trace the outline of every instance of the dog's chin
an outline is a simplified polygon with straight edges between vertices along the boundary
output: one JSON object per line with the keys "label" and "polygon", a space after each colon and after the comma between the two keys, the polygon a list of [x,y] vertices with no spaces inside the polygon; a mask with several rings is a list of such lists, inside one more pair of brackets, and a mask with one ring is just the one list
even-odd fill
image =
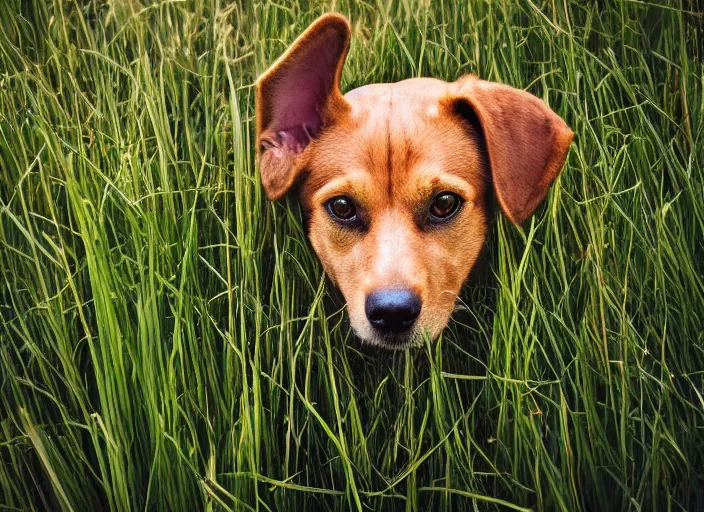
{"label": "dog's chin", "polygon": [[421,347],[428,340],[434,340],[438,338],[447,325],[450,314],[440,318],[436,316],[421,318],[410,330],[399,333],[385,333],[377,330],[361,315],[355,314],[351,311],[349,316],[352,329],[356,337],[363,345],[395,351]]}
{"label": "dog's chin", "polygon": [[420,347],[424,338],[420,330],[416,329],[412,329],[406,332],[395,334],[391,334],[381,333],[374,330],[367,330],[363,333],[356,331],[354,332],[363,344],[388,350],[395,351],[400,351]]}
{"label": "dog's chin", "polygon": [[399,333],[384,333],[379,331],[372,327],[369,323],[358,316],[351,313],[350,317],[352,329],[356,337],[364,345],[371,347],[380,348],[393,351],[400,351],[420,347],[422,346],[425,340],[433,340],[437,338],[446,326],[446,322],[439,322],[426,319],[426,320],[415,324],[412,328],[407,331]]}

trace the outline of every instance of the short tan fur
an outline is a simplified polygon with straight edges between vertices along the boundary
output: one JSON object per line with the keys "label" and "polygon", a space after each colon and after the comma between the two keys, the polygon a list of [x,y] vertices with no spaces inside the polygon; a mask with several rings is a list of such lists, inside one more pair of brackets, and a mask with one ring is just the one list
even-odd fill
{"label": "short tan fur", "polygon": [[269,199],[278,199],[295,185],[309,220],[309,237],[331,280],[340,288],[346,300],[351,323],[357,335],[366,342],[396,349],[416,344],[424,331],[436,338],[446,325],[460,290],[485,243],[492,193],[509,219],[518,225],[531,215],[561,171],[574,134],[544,102],[525,91],[467,76],[451,83],[429,78],[408,79],[398,83],[367,85],[341,95],[340,78],[350,42],[350,23],[340,14],[327,14],[316,20],[258,80],[256,100],[257,132],[262,183]]}

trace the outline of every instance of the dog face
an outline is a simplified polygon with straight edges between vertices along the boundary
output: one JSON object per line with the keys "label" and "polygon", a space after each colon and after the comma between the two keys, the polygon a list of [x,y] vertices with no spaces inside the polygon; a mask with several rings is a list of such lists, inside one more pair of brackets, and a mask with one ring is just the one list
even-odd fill
{"label": "dog face", "polygon": [[331,280],[339,287],[346,299],[352,326],[361,340],[390,348],[404,348],[418,342],[424,332],[434,338],[445,328],[461,287],[479,255],[486,236],[488,209],[493,191],[505,214],[517,224],[529,217],[561,170],[573,133],[541,100],[525,92],[468,76],[452,83],[427,78],[406,80],[398,83],[367,85],[342,95],[339,88],[340,74],[349,45],[350,27],[344,17],[332,13],[318,19],[257,82],[257,134],[262,182],[268,197],[277,200],[297,182],[301,202],[308,218],[310,240]]}

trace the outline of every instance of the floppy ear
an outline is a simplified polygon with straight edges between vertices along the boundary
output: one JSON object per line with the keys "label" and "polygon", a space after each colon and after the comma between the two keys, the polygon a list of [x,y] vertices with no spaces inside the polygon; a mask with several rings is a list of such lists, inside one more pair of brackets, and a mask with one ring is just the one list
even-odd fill
{"label": "floppy ear", "polygon": [[296,159],[314,137],[318,136],[322,127],[349,107],[340,91],[340,78],[345,58],[349,48],[351,30],[348,20],[340,14],[330,13],[317,19],[256,82],[256,115],[257,143],[260,153],[260,165],[261,179],[267,196],[274,201],[284,195],[294,182],[297,176]]}
{"label": "floppy ear", "polygon": [[469,106],[476,116],[483,132],[490,164],[494,190],[503,211],[514,224],[518,225],[529,217],[544,198],[550,186],[560,173],[574,135],[565,122],[540,99],[524,91],[500,84],[481,80],[469,75],[456,82],[457,92],[453,100],[456,111],[462,111],[462,103]]}

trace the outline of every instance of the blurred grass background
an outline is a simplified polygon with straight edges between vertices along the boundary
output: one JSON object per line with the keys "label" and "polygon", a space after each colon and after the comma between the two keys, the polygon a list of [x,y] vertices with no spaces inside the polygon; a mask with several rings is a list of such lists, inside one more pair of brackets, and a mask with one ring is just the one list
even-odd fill
{"label": "blurred grass background", "polygon": [[[704,15],[697,1],[569,0],[388,1],[264,2],[209,0],[4,0],[0,10],[0,510],[566,510],[702,510],[704,506]],[[498,216],[479,278],[474,279],[443,338],[418,350],[399,354],[361,349],[350,332],[343,305],[329,285],[305,237],[295,200],[272,205],[264,199],[253,159],[253,81],[313,19],[330,9],[349,15],[354,31],[342,88],[425,75],[452,80],[466,73],[524,88],[544,99],[577,133],[564,173],[535,217],[520,230]]]}

